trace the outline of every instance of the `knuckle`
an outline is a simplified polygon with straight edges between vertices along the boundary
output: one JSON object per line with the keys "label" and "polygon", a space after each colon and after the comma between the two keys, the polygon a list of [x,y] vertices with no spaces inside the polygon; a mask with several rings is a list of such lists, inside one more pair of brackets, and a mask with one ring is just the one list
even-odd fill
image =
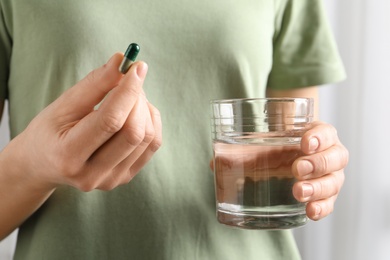
{"label": "knuckle", "polygon": [[119,186],[120,182],[120,176],[117,171],[113,170],[109,171],[101,172],[97,175],[101,175],[100,181],[95,185],[95,189],[101,190],[104,191],[110,191],[114,189]]}
{"label": "knuckle", "polygon": [[89,84],[96,84],[94,83],[98,82],[98,76],[99,76],[96,70],[93,70],[89,72],[85,78],[86,83]]}
{"label": "knuckle", "polygon": [[123,185],[125,185],[129,183],[134,177],[131,173],[131,170],[127,170],[123,175],[123,176],[120,181],[119,183],[118,181],[118,186]]}
{"label": "knuckle", "polygon": [[59,158],[55,160],[54,164],[56,169],[61,173],[61,175],[67,178],[71,178],[77,176],[80,172],[82,168],[81,164],[78,161],[75,157],[65,156],[60,156]]}
{"label": "knuckle", "polygon": [[85,182],[79,182],[74,185],[77,189],[83,192],[89,192],[95,189],[96,189],[96,185],[94,183],[90,182],[89,182],[83,181]]}
{"label": "knuckle", "polygon": [[75,187],[81,191],[85,192],[89,192],[93,190],[99,189],[105,185],[104,180],[104,175],[108,172],[102,171],[100,171],[93,167],[89,167],[82,172],[82,175],[78,176],[79,177],[73,181],[77,183],[76,184]]}
{"label": "knuckle", "polygon": [[133,146],[137,146],[142,143],[145,137],[145,131],[143,126],[139,124],[131,124],[127,126],[124,132],[125,132],[125,136],[126,140],[129,144]]}
{"label": "knuckle", "polygon": [[156,152],[162,145],[162,138],[155,137],[157,138],[154,138],[150,145],[150,149],[152,152]]}
{"label": "knuckle", "polygon": [[161,124],[161,114],[159,110],[153,105],[150,103],[148,103],[150,113],[152,117],[154,125],[156,126],[160,126]]}
{"label": "knuckle", "polygon": [[329,164],[329,158],[326,156],[322,154],[320,154],[317,156],[317,160],[315,162],[314,171],[318,174],[325,174],[327,171]]}
{"label": "knuckle", "polygon": [[63,165],[62,171],[62,175],[65,179],[68,184],[83,192],[88,192],[93,190],[97,187],[98,179],[96,178],[92,178],[90,169],[89,169],[87,164],[71,163],[66,163],[66,165]]}
{"label": "knuckle", "polygon": [[133,97],[138,98],[142,91],[142,88],[136,84],[130,83],[124,87],[122,91],[123,91],[124,95],[131,97]]}
{"label": "knuckle", "polygon": [[145,132],[144,138],[143,141],[144,143],[149,144],[154,140],[156,134],[154,128],[147,128]]}
{"label": "knuckle", "polygon": [[90,176],[88,171],[84,169],[85,170],[79,170],[78,173],[68,178],[68,180],[70,183],[70,185],[83,192],[89,192],[95,189],[96,187],[96,180],[92,180],[88,177]]}
{"label": "knuckle", "polygon": [[161,114],[159,110],[154,106],[151,104],[150,105],[151,112],[154,117],[161,118]]}
{"label": "knuckle", "polygon": [[122,116],[119,112],[115,113],[111,112],[112,113],[103,113],[101,116],[100,125],[100,129],[105,132],[111,134],[113,134],[117,132],[122,128],[123,124]]}
{"label": "knuckle", "polygon": [[110,191],[114,189],[118,186],[120,186],[115,182],[109,182],[111,183],[106,183],[101,185],[96,188],[103,191]]}

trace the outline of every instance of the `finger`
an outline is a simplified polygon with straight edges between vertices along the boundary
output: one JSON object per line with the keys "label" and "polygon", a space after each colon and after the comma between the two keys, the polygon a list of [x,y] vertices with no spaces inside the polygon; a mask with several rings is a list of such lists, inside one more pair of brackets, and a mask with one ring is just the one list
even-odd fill
{"label": "finger", "polygon": [[[127,159],[122,162],[114,169],[110,173],[105,176],[106,180],[100,181],[100,184],[96,188],[103,190],[110,190],[120,185],[128,183],[150,159],[154,153],[158,150],[162,143],[162,128],[161,117],[159,112],[154,106],[147,102],[147,106],[150,111],[151,120],[146,120],[146,125],[145,129],[154,128],[150,133],[145,135],[154,135],[154,139],[150,142],[145,139],[144,144],[146,145],[140,144],[134,151]],[[144,130],[147,132],[149,130]]]}
{"label": "finger", "polygon": [[92,71],[84,78],[75,85],[60,96],[56,105],[60,108],[58,111],[64,116],[56,116],[57,119],[67,120],[67,122],[71,121],[78,120],[90,113],[97,104],[104,98],[106,94],[116,86],[122,77],[122,74],[117,70],[123,57],[122,53],[115,53],[105,65]]}
{"label": "finger", "polygon": [[333,196],[333,197],[326,199],[308,203],[306,206],[306,213],[309,218],[316,221],[321,219],[329,215],[333,212],[334,208],[334,205],[337,198],[337,196]]}
{"label": "finger", "polygon": [[95,188],[103,190],[110,190],[122,184],[127,183],[130,181],[128,170],[130,167],[126,168],[122,166],[130,158],[134,160],[140,157],[140,156],[150,142],[148,139],[152,140],[154,137],[147,137],[154,134],[149,130],[151,124],[150,115],[144,97],[140,95],[140,97],[122,129],[99,149],[96,155],[94,154],[88,164],[92,170],[92,172],[101,172],[102,174],[95,179],[99,178],[97,187]]}
{"label": "finger", "polygon": [[73,152],[79,154],[81,158],[88,158],[103,144],[121,129],[126,121],[130,113],[138,99],[142,89],[143,82],[147,72],[147,65],[142,62],[136,62],[131,67],[127,74],[122,78],[118,86],[112,90],[97,111],[94,111],[82,119],[66,133],[67,148]]}
{"label": "finger", "polygon": [[301,143],[301,147],[302,151],[306,154],[314,154],[312,153],[323,151],[334,145],[339,143],[339,139],[337,134],[337,130],[331,125],[321,122],[316,122],[311,124],[309,129],[302,137]]}
{"label": "finger", "polygon": [[292,168],[292,171],[295,177],[300,180],[305,180],[320,177],[328,173],[337,171],[345,168],[348,163],[348,159],[349,157],[347,149],[340,144],[339,145],[335,145],[328,149],[319,153],[301,157],[294,161]]}
{"label": "finger", "polygon": [[148,105],[151,117],[155,135],[154,138],[140,157],[131,167],[130,170],[131,177],[134,177],[147,163],[161,146],[162,144],[162,124],[160,112],[152,104],[148,103]]}
{"label": "finger", "polygon": [[96,168],[102,169],[106,171],[111,170],[114,168],[129,156],[137,147],[143,140],[145,135],[146,121],[148,111],[145,111],[145,107],[142,100],[140,98],[136,103],[127,120],[121,130],[95,152],[88,162]]}
{"label": "finger", "polygon": [[148,147],[152,142],[155,136],[155,131],[153,123],[150,114],[149,109],[147,104],[145,102],[145,105],[149,114],[149,116],[147,120],[146,121],[145,133],[145,137],[141,144],[136,148],[132,154],[117,167],[119,172],[127,171],[128,173],[128,180],[130,180],[139,172],[132,169],[131,169],[136,162],[140,161],[142,166],[141,165],[141,169],[146,163],[143,155],[147,149]]}
{"label": "finger", "polygon": [[[144,137],[140,143],[128,157],[119,164],[113,169],[112,174],[108,177],[108,181],[102,184],[99,188],[106,189],[111,185],[110,182],[114,183],[116,186],[130,182],[139,171],[135,172],[131,170],[132,165],[140,159],[140,158],[154,138],[154,131],[151,119],[149,117],[146,121]],[[116,180],[113,182],[111,181],[114,179]]]}
{"label": "finger", "polygon": [[155,131],[155,135],[153,140],[148,147],[149,150],[153,153],[154,153],[161,147],[163,139],[162,132],[162,122],[161,115],[158,109],[150,103],[148,101],[147,103],[152,122]]}
{"label": "finger", "polygon": [[338,194],[344,182],[345,176],[343,171],[339,171],[334,173],[328,174],[320,178],[316,179],[308,180],[304,181],[300,181],[294,184],[293,189],[293,194],[296,199],[301,202],[305,202],[314,201],[325,199],[334,196]]}

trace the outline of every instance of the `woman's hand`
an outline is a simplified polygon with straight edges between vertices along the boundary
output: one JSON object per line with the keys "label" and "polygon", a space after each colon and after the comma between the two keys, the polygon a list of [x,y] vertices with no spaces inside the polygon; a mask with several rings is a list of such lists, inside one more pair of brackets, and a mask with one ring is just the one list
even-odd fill
{"label": "woman's hand", "polygon": [[293,188],[293,193],[296,199],[302,202],[308,202],[306,208],[307,216],[311,219],[318,220],[328,215],[333,211],[335,202],[342,186],[344,182],[344,169],[348,162],[349,155],[347,150],[341,143],[338,137],[336,129],[331,125],[320,122],[314,122],[302,138],[301,145],[302,150],[306,156],[298,158],[294,163],[292,168],[294,174],[298,181]]}
{"label": "woman's hand", "polygon": [[[83,191],[89,191],[95,189],[108,190],[129,182],[149,160],[161,145],[161,119],[158,110],[148,102],[142,89],[148,66],[142,62],[135,62],[125,76],[118,71],[123,55],[118,53],[111,58],[107,64],[93,71],[82,80],[63,94],[34,118],[25,130],[11,141],[0,154],[0,231],[0,240],[8,235],[43,204],[56,188],[61,185],[69,185]],[[93,108],[101,102],[99,109]]]}
{"label": "woman's hand", "polygon": [[[142,62],[135,62],[126,75],[122,75],[118,70],[123,55],[118,53],[111,58],[107,64],[93,71],[86,77],[62,95],[34,118],[25,131],[15,138],[8,149],[17,149],[18,158],[14,163],[21,167],[22,172],[35,183],[48,184],[53,186],[64,185],[70,185],[84,191],[89,191],[95,189],[110,190],[122,184],[128,183],[148,161],[161,145],[161,119],[158,110],[148,102],[142,89],[143,84],[147,71],[147,65]],[[93,108],[104,99],[98,110]]]}

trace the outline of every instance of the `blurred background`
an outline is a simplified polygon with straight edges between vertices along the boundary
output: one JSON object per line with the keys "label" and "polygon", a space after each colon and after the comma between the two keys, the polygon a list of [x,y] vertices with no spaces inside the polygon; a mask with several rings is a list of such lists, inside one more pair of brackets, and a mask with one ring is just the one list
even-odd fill
{"label": "blurred background", "polygon": [[[294,231],[303,259],[330,260],[364,260],[368,259],[383,260],[390,260],[390,170],[387,166],[387,159],[390,163],[390,10],[390,1],[386,0],[323,0],[348,74],[348,79],[340,84],[321,87],[321,119],[336,126],[341,140],[350,152],[350,162],[346,172],[346,180],[333,214],[320,222],[311,222],[307,225]],[[11,260],[15,244],[16,232],[0,243],[0,260]],[[0,149],[9,141],[7,111],[5,111],[0,129]],[[385,136],[389,130],[389,139]]]}
{"label": "blurred background", "polygon": [[329,260],[356,260],[371,259],[380,260],[390,259],[390,170],[387,164],[390,160],[390,138],[386,137],[390,127],[390,89],[390,30],[390,1],[386,0],[324,0],[339,49],[347,70],[348,79],[340,84],[322,87],[321,92],[320,116],[322,120],[332,123],[338,130],[339,136],[350,152],[350,162],[346,172],[346,180],[341,193],[337,201],[334,213],[329,217],[319,222],[313,222],[301,229],[296,229],[295,234],[304,259]]}

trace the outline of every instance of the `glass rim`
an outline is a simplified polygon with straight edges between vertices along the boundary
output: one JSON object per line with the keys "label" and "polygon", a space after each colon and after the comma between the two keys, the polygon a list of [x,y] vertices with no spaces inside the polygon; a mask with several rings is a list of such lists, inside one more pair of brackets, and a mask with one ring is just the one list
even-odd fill
{"label": "glass rim", "polygon": [[301,97],[272,97],[268,98],[266,97],[264,98],[240,98],[220,99],[214,99],[210,100],[210,104],[225,104],[242,103],[259,101],[260,102],[270,101],[277,102],[297,102],[295,101],[302,102],[306,101],[309,102],[313,102],[314,100],[313,98]]}

